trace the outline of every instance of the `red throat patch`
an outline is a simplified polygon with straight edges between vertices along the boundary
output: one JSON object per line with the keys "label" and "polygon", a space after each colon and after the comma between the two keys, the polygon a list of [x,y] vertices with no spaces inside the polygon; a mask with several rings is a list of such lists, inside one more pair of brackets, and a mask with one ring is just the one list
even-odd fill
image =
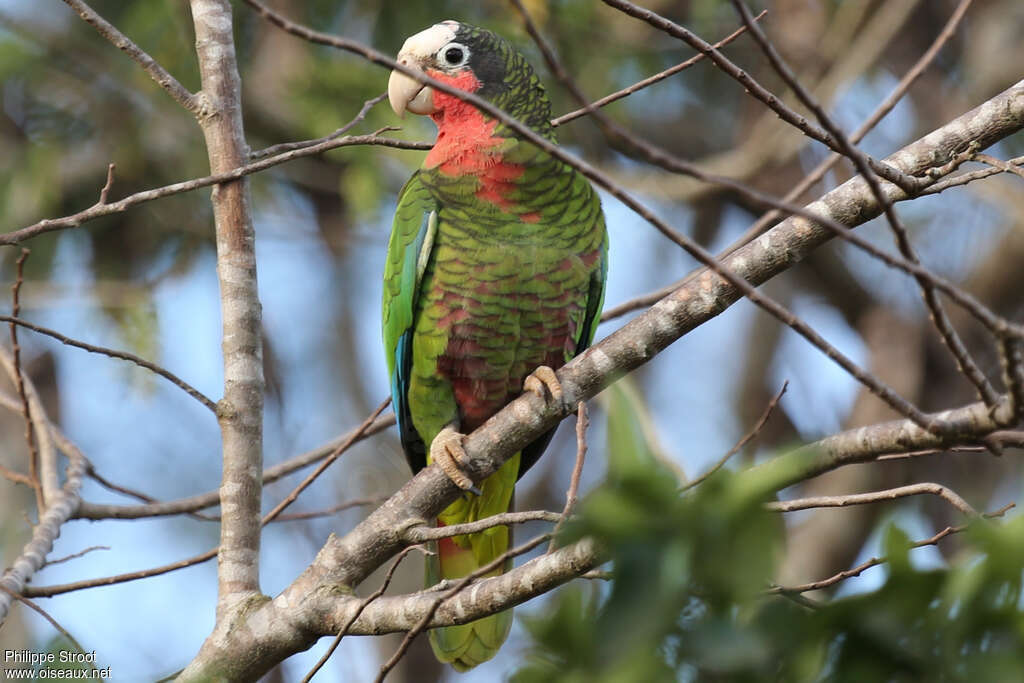
{"label": "red throat patch", "polygon": [[[480,182],[476,197],[506,210],[514,205],[511,195],[515,188],[515,182],[524,172],[524,166],[505,162],[499,149],[506,139],[493,134],[498,122],[494,120],[486,120],[483,114],[472,105],[452,95],[433,90],[433,104],[436,111],[431,116],[439,130],[435,144],[426,157],[425,164],[427,168],[437,168],[447,176],[476,176]],[[452,76],[436,71],[427,71],[428,75],[461,90],[476,93],[482,84],[469,69]]]}

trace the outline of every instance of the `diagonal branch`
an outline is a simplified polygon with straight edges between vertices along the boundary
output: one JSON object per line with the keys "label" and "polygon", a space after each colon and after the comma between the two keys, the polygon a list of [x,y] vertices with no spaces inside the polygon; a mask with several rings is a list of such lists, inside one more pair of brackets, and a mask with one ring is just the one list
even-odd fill
{"label": "diagonal branch", "polygon": [[[579,109],[566,113],[551,120],[551,126],[557,127],[593,112],[596,108],[601,108],[626,97],[640,90],[655,84],[692,66],[706,58],[706,54],[698,53],[698,54],[682,62],[620,90],[600,98]],[[726,46],[740,36],[748,29],[742,26],[712,46],[716,49]],[[754,20],[760,20],[768,12],[764,9]],[[522,6],[518,5],[522,13]],[[524,17],[529,16],[524,13]]]}
{"label": "diagonal branch", "polygon": [[846,465],[871,461],[883,455],[977,444],[986,436],[997,433],[1011,418],[1011,402],[1004,396],[992,409],[981,402],[931,415],[931,419],[946,426],[940,434],[924,430],[909,420],[899,420],[861,427],[839,433],[809,444],[745,471],[740,476],[757,479],[775,491]]}
{"label": "diagonal branch", "polygon": [[138,192],[115,202],[99,202],[88,208],[65,217],[41,220],[34,224],[0,235],[0,245],[13,245],[47,232],[78,227],[88,221],[101,217],[122,212],[133,206],[165,197],[235,180],[297,158],[314,155],[337,148],[354,145],[377,145],[416,150],[430,149],[431,144],[386,138],[375,135],[347,136],[309,145],[298,143],[298,148],[250,163],[240,165],[230,170],[213,173],[207,176]]}
{"label": "diagonal branch", "polygon": [[216,404],[201,392],[169,371],[132,353],[120,351],[83,342],[70,338],[54,330],[40,326],[14,316],[0,315],[0,321],[23,327],[58,340],[63,344],[106,356],[131,362],[154,373],[163,377],[180,388],[216,414]]}
{"label": "diagonal branch", "polygon": [[[896,105],[900,101],[917,79],[935,59],[942,48],[953,36],[960,22],[973,0],[961,0],[940,33],[926,51],[908,71],[890,93],[849,137],[850,141],[855,144],[860,142]],[[783,201],[788,202],[796,201],[828,172],[843,156],[838,153],[833,152],[816,167],[788,193],[784,196]],[[741,236],[725,249],[727,253],[751,240],[783,217],[783,212],[774,208],[761,217]]]}
{"label": "diagonal branch", "polygon": [[[213,506],[219,504],[218,491],[214,490],[186,498],[170,501],[158,501],[143,505],[120,505],[83,502],[75,517],[82,519],[128,519],[185,514]],[[394,425],[395,421],[393,413],[378,418],[370,425],[363,430],[358,427],[313,450],[295,456],[264,470],[262,477],[265,484],[279,480],[303,468],[320,461],[329,456],[346,442],[356,443]]]}
{"label": "diagonal branch", "polygon": [[786,380],[779,391],[773,396],[752,428],[728,451],[706,471],[681,487],[679,492],[684,492],[698,486],[719,470],[728,462],[730,458],[741,450],[752,440],[757,437],[788,388],[788,380]]}
{"label": "diagonal branch", "polygon": [[[772,586],[767,592],[771,594],[798,594],[829,587],[847,579],[858,576],[866,570],[889,561],[887,557],[873,557],[856,566],[838,573],[826,579],[809,583],[793,586]],[[934,545],[948,536],[966,531],[968,525],[946,527],[929,538],[917,541],[910,545],[911,549]],[[1002,517],[1010,509],[1016,506],[1012,502],[994,512],[981,515],[986,518]]]}
{"label": "diagonal branch", "polygon": [[176,101],[189,111],[197,116],[201,114],[202,107],[199,96],[192,93],[180,83],[155,60],[115,27],[98,14],[87,4],[81,0],[64,0],[64,2],[79,14],[81,18],[94,28],[99,33],[142,67],[150,77]]}
{"label": "diagonal branch", "polygon": [[[606,4],[649,24],[653,27],[685,42],[693,48],[706,55],[725,73],[741,84],[746,92],[766,105],[782,119],[809,137],[820,142],[833,151],[842,152],[842,145],[832,132],[815,126],[804,117],[783,104],[781,100],[711,45],[683,27],[647,9],[625,0],[601,0]],[[910,195],[930,184],[930,179],[917,177],[887,163],[867,158],[867,162],[875,173],[896,185]]]}
{"label": "diagonal branch", "polygon": [[[312,564],[275,599],[255,605],[245,620],[245,628],[220,624],[189,667],[183,680],[200,680],[230,653],[240,668],[231,672],[240,679],[255,679],[276,662],[312,643],[319,635],[336,634],[359,602],[339,598],[339,587],[354,586],[404,548],[403,530],[424,525],[462,492],[437,466],[425,468],[348,534],[329,538]],[[615,379],[645,363],[678,338],[722,312],[741,297],[741,288],[706,268],[679,289],[558,370],[565,401],[551,404],[531,393],[520,396],[466,438],[467,472],[476,482],[492,473],[506,460]],[[470,597],[462,593],[450,609],[443,605],[435,616],[434,625],[457,623],[504,609],[595,567],[601,557],[596,547],[583,541],[552,552],[505,575],[477,583]],[[935,157],[947,157],[973,140],[984,147],[1024,127],[1024,81],[891,156],[888,161],[907,171],[932,167]],[[729,257],[724,266],[755,286],[795,265],[834,235],[826,226],[801,218],[790,218]],[[906,442],[927,447],[974,439],[1001,428],[983,403],[926,417],[938,429],[926,431],[907,420],[888,425],[865,443],[847,436],[853,446],[877,450],[859,455],[862,460],[893,451]],[[855,227],[881,211],[863,180],[855,177],[807,208],[820,216]],[[352,634],[411,629],[433,599],[417,595],[390,599],[384,597],[368,606],[353,626]],[[761,466],[764,478],[781,486],[857,459],[820,447]],[[997,418],[1007,409],[1003,401],[994,411]],[[524,588],[524,576],[533,582]]]}
{"label": "diagonal branch", "polygon": [[6,620],[13,599],[12,594],[23,594],[27,582],[31,579],[32,575],[44,565],[46,556],[50,552],[63,524],[69,519],[80,502],[80,491],[85,468],[85,460],[81,457],[71,456],[66,475],[66,480],[60,491],[49,504],[33,531],[32,538],[20,554],[0,578],[0,583],[6,590],[0,593],[0,626]]}
{"label": "diagonal branch", "polygon": [[[742,0],[733,0],[734,5],[754,38],[776,71],[804,104],[811,110],[824,128],[836,141],[839,152],[850,159],[867,183],[875,199],[879,203],[896,239],[899,250],[905,259],[915,264],[921,263],[910,241],[908,233],[898,216],[892,202],[884,192],[867,155],[858,149],[828,115],[824,109],[798,80],[755,21]],[[986,377],[970,355],[949,318],[930,280],[920,276],[915,277],[931,319],[944,344],[955,360],[960,373],[974,385],[981,399],[990,406],[996,402],[997,394]]]}

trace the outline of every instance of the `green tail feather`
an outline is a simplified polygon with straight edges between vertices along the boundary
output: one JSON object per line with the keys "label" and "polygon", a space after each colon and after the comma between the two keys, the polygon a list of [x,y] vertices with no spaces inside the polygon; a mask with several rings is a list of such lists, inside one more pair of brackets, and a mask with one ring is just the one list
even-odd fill
{"label": "green tail feather", "polygon": [[[508,636],[512,623],[513,613],[511,609],[465,624],[430,630],[430,641],[435,654],[440,661],[450,663],[457,671],[466,671],[494,657]],[[427,561],[427,587],[432,586],[445,579],[460,579],[491,563],[511,548],[512,537],[511,528],[500,526],[475,534],[442,540],[433,547],[435,552]],[[501,469],[481,484],[482,496],[466,494],[443,512],[439,518],[440,525],[470,522],[510,510],[513,504],[512,490],[518,470],[520,456],[517,454],[503,465]],[[498,576],[511,568],[513,562],[509,558],[503,565],[485,576]]]}
{"label": "green tail feather", "polygon": [[439,661],[450,663],[455,670],[462,672],[467,671],[494,657],[509,634],[513,618],[512,610],[508,610],[467,624],[434,629],[430,633],[430,642],[435,655]]}

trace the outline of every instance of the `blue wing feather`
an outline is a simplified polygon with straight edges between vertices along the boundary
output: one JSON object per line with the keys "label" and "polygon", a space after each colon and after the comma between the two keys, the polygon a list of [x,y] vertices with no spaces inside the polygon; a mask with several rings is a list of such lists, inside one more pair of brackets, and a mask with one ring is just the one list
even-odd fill
{"label": "blue wing feather", "polygon": [[412,360],[412,337],[422,277],[432,249],[437,227],[437,215],[436,204],[420,183],[416,173],[402,190],[395,216],[388,252],[383,299],[383,334],[389,369],[393,406],[404,451],[412,469],[417,471],[426,465],[425,447],[413,424],[409,410],[408,393]]}

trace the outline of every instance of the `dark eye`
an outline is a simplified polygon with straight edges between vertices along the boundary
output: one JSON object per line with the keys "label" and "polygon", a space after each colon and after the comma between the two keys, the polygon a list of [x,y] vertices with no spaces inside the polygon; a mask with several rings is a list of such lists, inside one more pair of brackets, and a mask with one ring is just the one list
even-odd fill
{"label": "dark eye", "polygon": [[456,67],[464,65],[468,62],[469,54],[469,49],[464,45],[457,43],[450,43],[439,51],[440,60],[446,65],[450,67]]}

